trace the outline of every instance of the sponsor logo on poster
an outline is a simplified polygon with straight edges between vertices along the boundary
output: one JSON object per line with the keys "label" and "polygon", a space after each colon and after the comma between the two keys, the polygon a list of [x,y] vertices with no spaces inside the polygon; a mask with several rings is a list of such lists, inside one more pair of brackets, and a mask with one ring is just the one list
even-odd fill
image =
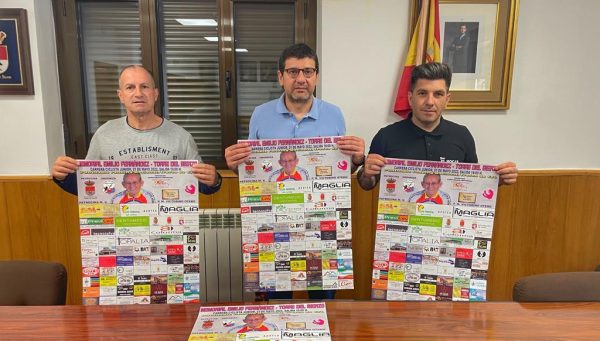
{"label": "sponsor logo on poster", "polygon": [[403,183],[403,188],[404,192],[409,193],[413,192],[414,190],[414,181],[411,179],[405,179]]}
{"label": "sponsor logo on poster", "polygon": [[99,273],[99,268],[95,267],[85,267],[83,268],[82,269],[82,275],[86,277],[98,277],[100,272]]}
{"label": "sponsor logo on poster", "polygon": [[493,189],[485,189],[482,194],[484,198],[490,200],[494,197],[494,193],[495,194]]}
{"label": "sponsor logo on poster", "polygon": [[273,165],[271,160],[263,160],[262,163],[262,168],[263,172],[268,173],[272,171],[273,169]]}
{"label": "sponsor logo on poster", "polygon": [[192,195],[196,194],[196,185],[194,184],[189,184],[185,186],[184,191],[189,194]]}
{"label": "sponsor logo on poster", "polygon": [[154,215],[158,215],[158,210],[157,205],[153,204],[120,204],[120,216],[137,216]]}
{"label": "sponsor logo on poster", "polygon": [[162,214],[171,214],[175,213],[178,214],[198,214],[199,210],[198,206],[194,204],[174,204],[164,203],[158,205],[158,211]]}
{"label": "sponsor logo on poster", "polygon": [[258,244],[254,243],[246,243],[245,245],[244,243],[242,249],[244,253],[253,253],[258,252]]}
{"label": "sponsor logo on poster", "polygon": [[177,189],[162,189],[161,194],[162,192],[162,200],[172,201],[176,201],[179,200],[179,190]]}
{"label": "sponsor logo on poster", "polygon": [[312,187],[313,183],[312,181],[287,181],[283,182],[277,182],[277,193],[283,194],[286,193],[307,193],[312,191]]}
{"label": "sponsor logo on poster", "polygon": [[254,162],[253,160],[246,160],[244,163],[244,169],[245,173],[249,175],[253,175],[255,171]]}
{"label": "sponsor logo on poster", "polygon": [[385,188],[386,192],[391,194],[396,192],[396,183],[397,179],[388,177],[388,178],[385,179],[386,183],[385,184]]}
{"label": "sponsor logo on poster", "polygon": [[95,183],[95,182],[91,180],[87,180],[84,182],[85,186],[85,194],[89,196],[93,196],[95,193],[95,188],[96,190]]}
{"label": "sponsor logo on poster", "polygon": [[348,168],[348,162],[346,160],[342,160],[337,162],[337,168],[341,170],[347,170]]}
{"label": "sponsor logo on poster", "polygon": [[476,204],[477,194],[475,193],[459,192],[458,195],[458,201],[459,203],[468,204]]}
{"label": "sponsor logo on poster", "polygon": [[316,166],[315,168],[315,172],[316,176],[332,176],[332,167],[330,166]]}
{"label": "sponsor logo on poster", "polygon": [[103,183],[103,189],[104,193],[109,194],[111,194],[115,192],[115,182],[111,180],[108,180]]}
{"label": "sponsor logo on poster", "polygon": [[481,208],[476,208],[470,207],[472,208],[455,207],[453,211],[453,217],[480,218],[493,219],[495,215],[493,209]]}
{"label": "sponsor logo on poster", "polygon": [[350,189],[351,187],[350,181],[346,180],[313,180],[313,191],[335,191],[339,190]]}
{"label": "sponsor logo on poster", "polygon": [[375,260],[374,262],[373,260],[373,268],[381,270],[387,270],[388,268],[388,262],[384,261],[379,261]]}

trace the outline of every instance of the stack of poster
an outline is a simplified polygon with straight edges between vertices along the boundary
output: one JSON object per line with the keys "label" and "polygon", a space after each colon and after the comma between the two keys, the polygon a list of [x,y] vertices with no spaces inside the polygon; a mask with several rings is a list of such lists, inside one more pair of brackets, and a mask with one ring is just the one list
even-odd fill
{"label": "stack of poster", "polygon": [[258,140],[244,141],[252,147],[252,154],[239,168],[242,227],[242,241],[244,268],[244,286],[246,291],[284,291],[338,289],[353,289],[351,205],[350,157],[341,153],[336,144],[340,137],[318,137],[271,140]]}
{"label": "stack of poster", "polygon": [[305,340],[322,341],[331,340],[325,303],[310,303],[308,304],[260,305],[238,306],[211,306],[201,307],[198,317],[188,340],[227,340],[264,341]]}
{"label": "stack of poster", "polygon": [[114,161],[79,160],[79,169],[77,175],[79,206],[83,285],[83,303],[87,305],[127,304],[198,303],[200,282],[199,249],[198,183],[191,170],[196,160]]}
{"label": "stack of poster", "polygon": [[472,164],[391,159],[387,159],[387,163],[381,172],[372,281],[372,297],[376,299],[397,300],[429,300],[484,301],[486,297],[487,271],[489,264],[498,182],[498,177],[493,166]]}

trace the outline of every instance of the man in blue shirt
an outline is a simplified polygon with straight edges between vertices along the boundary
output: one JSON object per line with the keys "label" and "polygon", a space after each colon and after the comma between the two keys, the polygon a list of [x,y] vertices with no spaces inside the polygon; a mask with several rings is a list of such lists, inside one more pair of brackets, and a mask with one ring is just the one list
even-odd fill
{"label": "man in blue shirt", "polygon": [[[318,58],[312,49],[304,44],[296,44],[285,49],[280,57],[279,62],[278,78],[284,92],[279,98],[256,107],[251,117],[248,139],[279,139],[284,138],[330,136],[343,136],[346,132],[343,115],[339,107],[316,98],[313,95],[318,80],[319,72]],[[344,153],[352,156],[352,172],[364,163],[364,141],[361,137],[345,136],[338,143],[340,150]],[[237,143],[225,149],[225,157],[229,168],[236,171],[239,164],[243,162],[251,153],[251,148],[245,143]]]}
{"label": "man in blue shirt", "polygon": [[[337,106],[313,97],[319,75],[318,57],[312,49],[305,44],[295,44],[285,49],[280,56],[278,75],[279,82],[284,91],[280,98],[261,105],[255,108],[250,121],[249,134],[248,139],[279,139],[284,138],[330,136],[342,136],[346,133],[344,117],[341,111]],[[352,157],[352,173],[364,162],[364,139],[353,136],[345,136],[337,143],[340,151]],[[238,165],[247,159],[251,152],[250,146],[242,142],[226,148],[225,155],[228,167],[237,172]],[[336,291],[327,290],[323,291],[309,291],[309,297],[313,299],[334,298]],[[292,292],[269,292],[270,298],[292,298]]]}

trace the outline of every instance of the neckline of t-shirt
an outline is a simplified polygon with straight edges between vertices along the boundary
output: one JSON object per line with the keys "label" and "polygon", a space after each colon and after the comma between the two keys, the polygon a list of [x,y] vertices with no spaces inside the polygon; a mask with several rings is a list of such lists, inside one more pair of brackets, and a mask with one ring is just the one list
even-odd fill
{"label": "neckline of t-shirt", "polygon": [[149,132],[158,129],[163,126],[163,125],[165,121],[164,117],[160,117],[161,119],[161,123],[157,126],[153,128],[147,129],[139,129],[131,126],[128,121],[128,117],[126,116],[125,116],[126,123],[128,127],[136,131],[137,132]]}

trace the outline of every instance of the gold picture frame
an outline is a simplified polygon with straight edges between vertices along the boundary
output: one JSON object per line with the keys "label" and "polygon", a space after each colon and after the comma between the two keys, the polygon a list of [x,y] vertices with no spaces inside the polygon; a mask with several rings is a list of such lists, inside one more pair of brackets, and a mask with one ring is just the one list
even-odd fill
{"label": "gold picture frame", "polygon": [[[451,98],[446,110],[504,110],[509,109],[516,37],[519,0],[439,0],[440,44],[443,62],[447,63],[453,70],[452,84],[450,88]],[[421,1],[413,0],[411,22],[411,37],[418,17]]]}

